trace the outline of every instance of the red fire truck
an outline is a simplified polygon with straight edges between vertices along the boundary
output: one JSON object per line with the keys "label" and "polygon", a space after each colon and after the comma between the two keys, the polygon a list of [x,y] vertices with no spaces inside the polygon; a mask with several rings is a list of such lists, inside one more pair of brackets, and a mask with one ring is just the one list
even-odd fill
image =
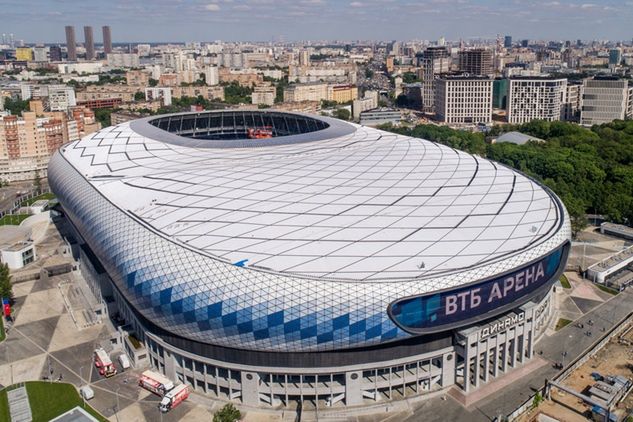
{"label": "red fire truck", "polygon": [[187,385],[183,384],[179,384],[173,388],[173,389],[166,393],[162,400],[161,400],[159,408],[163,413],[167,412],[171,409],[176,407],[182,402],[188,398],[189,394],[189,389]]}
{"label": "red fire truck", "polygon": [[105,376],[106,378],[116,375],[117,371],[110,358],[107,352],[103,348],[99,348],[94,351],[95,366],[98,370],[100,375]]}
{"label": "red fire truck", "polygon": [[168,392],[174,388],[173,382],[164,376],[158,373],[148,370],[143,372],[139,380],[139,386],[144,388],[153,393],[162,397]]}

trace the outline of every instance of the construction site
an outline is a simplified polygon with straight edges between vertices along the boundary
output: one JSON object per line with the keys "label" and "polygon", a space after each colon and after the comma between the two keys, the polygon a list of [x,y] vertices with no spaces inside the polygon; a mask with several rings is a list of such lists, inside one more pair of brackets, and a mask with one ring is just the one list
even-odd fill
{"label": "construction site", "polygon": [[543,393],[535,398],[532,410],[524,414],[519,421],[561,421],[570,422],[591,420],[616,422],[633,420],[633,363],[633,319],[630,315],[624,324],[608,334],[592,348],[574,362],[554,380],[547,381]]}

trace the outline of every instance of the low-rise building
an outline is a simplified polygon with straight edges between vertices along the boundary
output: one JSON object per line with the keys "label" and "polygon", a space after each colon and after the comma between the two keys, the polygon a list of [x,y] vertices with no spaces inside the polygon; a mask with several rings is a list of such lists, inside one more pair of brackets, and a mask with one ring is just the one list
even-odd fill
{"label": "low-rise building", "polygon": [[376,109],[365,111],[360,113],[360,124],[368,126],[376,126],[389,123],[394,124],[399,124],[402,119],[401,111],[387,108],[376,108]]}

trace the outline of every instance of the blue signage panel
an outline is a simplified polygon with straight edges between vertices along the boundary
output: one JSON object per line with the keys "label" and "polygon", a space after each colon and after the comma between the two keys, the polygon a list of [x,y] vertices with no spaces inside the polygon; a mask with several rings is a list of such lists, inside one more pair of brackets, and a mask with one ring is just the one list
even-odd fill
{"label": "blue signage panel", "polygon": [[495,311],[499,313],[512,307],[514,303],[536,291],[550,282],[557,274],[563,259],[566,255],[565,244],[542,258],[503,275],[466,286],[440,292],[410,297],[394,301],[389,307],[388,312],[393,321],[399,326],[406,331],[418,334],[436,332],[464,325],[481,319],[483,315]]}

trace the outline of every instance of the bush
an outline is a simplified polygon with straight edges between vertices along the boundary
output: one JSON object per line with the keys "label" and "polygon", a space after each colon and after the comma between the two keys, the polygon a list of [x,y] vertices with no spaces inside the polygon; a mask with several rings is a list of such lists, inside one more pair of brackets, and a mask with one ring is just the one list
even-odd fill
{"label": "bush", "polygon": [[241,417],[240,411],[235,408],[233,404],[228,403],[220,410],[214,414],[213,418],[213,422],[234,422],[238,421]]}

